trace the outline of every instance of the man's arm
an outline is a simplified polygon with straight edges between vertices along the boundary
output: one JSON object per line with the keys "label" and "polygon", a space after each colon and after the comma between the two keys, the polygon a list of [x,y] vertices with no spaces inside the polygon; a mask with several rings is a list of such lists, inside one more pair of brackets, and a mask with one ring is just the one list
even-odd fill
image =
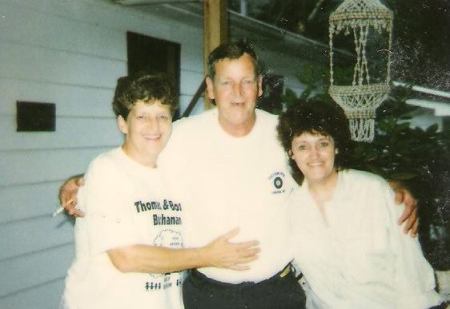
{"label": "man's arm", "polygon": [[76,207],[77,205],[77,194],[80,187],[84,185],[84,181],[83,174],[79,174],[81,175],[76,175],[69,178],[64,182],[60,188],[58,197],[61,205],[66,211],[70,215],[76,217],[83,217],[84,213]]}
{"label": "man's arm", "polygon": [[[244,270],[250,268],[246,264],[256,259],[257,255],[260,250],[257,246],[259,242],[255,241],[232,243],[228,240],[237,235],[239,229],[235,229],[219,237],[206,246],[201,248],[185,249],[175,249],[153,246],[136,244],[107,251],[110,259],[117,269],[123,272],[149,272],[162,273],[187,269],[198,267],[214,267],[227,268],[237,270]],[[82,185],[84,185],[84,178],[80,175],[69,178],[60,189],[59,199],[62,205],[70,215],[79,217],[84,215],[80,210],[75,208],[78,202],[76,198],[77,193]]]}
{"label": "man's arm", "polygon": [[[398,221],[400,225],[404,224],[404,232],[409,234],[414,237],[417,235],[419,223],[419,220],[417,216],[417,201],[410,191],[403,186],[399,182],[391,181],[389,183],[394,191],[396,203],[399,204],[403,203],[405,206],[404,210]],[[71,177],[64,182],[59,191],[59,198],[61,206],[65,209],[68,214],[77,217],[83,217],[84,213],[80,210],[76,208],[77,204],[76,196],[79,189],[84,183],[83,175],[77,175]]]}
{"label": "man's arm", "polygon": [[249,269],[248,263],[257,259],[259,250],[257,241],[251,241],[239,243],[232,243],[228,241],[238,233],[238,229],[235,229],[219,237],[204,247],[188,249],[175,249],[144,245],[133,245],[121,248],[113,249],[107,251],[109,258],[117,269],[122,272],[165,273],[200,267],[212,267],[225,268],[237,270],[244,270]]}
{"label": "man's arm", "polygon": [[405,206],[404,210],[398,220],[398,224],[403,226],[403,231],[414,237],[417,235],[419,223],[419,219],[417,215],[417,200],[409,190],[399,182],[395,181],[389,181],[390,186],[394,190],[395,194],[395,200],[397,204],[404,204]]}

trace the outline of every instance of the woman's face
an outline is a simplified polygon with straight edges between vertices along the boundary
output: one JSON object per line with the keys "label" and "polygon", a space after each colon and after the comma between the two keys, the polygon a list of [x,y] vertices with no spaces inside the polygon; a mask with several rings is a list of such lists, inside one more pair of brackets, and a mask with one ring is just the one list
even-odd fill
{"label": "woman's face", "polygon": [[336,170],[334,166],[334,161],[337,150],[335,147],[334,141],[332,137],[327,135],[308,133],[305,132],[298,136],[294,137],[291,144],[291,157],[296,163],[308,183],[318,183],[326,181],[336,173]]}
{"label": "woman's face", "polygon": [[146,102],[139,100],[133,106],[126,120],[119,116],[118,123],[120,129],[126,136],[123,146],[125,153],[140,163],[147,165],[156,165],[157,158],[167,143],[171,134],[172,126],[172,119],[170,109],[168,105],[163,104],[158,100]]}

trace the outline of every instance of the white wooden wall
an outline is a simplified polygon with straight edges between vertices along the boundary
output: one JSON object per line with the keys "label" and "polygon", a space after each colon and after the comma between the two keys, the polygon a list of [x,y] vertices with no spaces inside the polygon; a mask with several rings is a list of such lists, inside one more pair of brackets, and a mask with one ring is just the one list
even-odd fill
{"label": "white wooden wall", "polygon": [[[57,207],[57,190],[64,178],[84,171],[89,161],[98,154],[121,143],[121,137],[116,128],[110,105],[117,77],[126,74],[127,61],[126,48],[126,30],[181,43],[181,104],[186,105],[202,79],[202,53],[201,22],[195,27],[161,19],[157,15],[145,14],[135,9],[118,6],[102,0],[0,0],[0,221],[0,309],[41,308],[46,309],[57,308],[62,291],[64,278],[73,256],[72,223],[63,215],[51,219],[51,214]],[[56,104],[56,132],[16,132],[16,100],[48,102]]]}

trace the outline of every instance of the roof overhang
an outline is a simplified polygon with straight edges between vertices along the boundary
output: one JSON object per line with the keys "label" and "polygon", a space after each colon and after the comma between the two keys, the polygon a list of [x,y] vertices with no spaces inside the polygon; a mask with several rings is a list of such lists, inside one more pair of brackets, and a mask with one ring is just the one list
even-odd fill
{"label": "roof overhang", "polygon": [[[293,56],[299,56],[304,59],[310,60],[316,62],[327,63],[329,60],[328,55],[329,45],[318,41],[313,40],[299,34],[293,33],[269,24],[241,14],[228,9],[229,18],[230,34],[233,39],[246,37],[253,42],[260,48],[269,49],[282,54],[287,54]],[[175,19],[184,23],[198,27],[203,27],[203,1],[181,0],[111,0],[112,2],[134,8],[142,12],[154,13],[156,9],[158,14],[166,17]],[[347,51],[338,50],[337,52],[342,55],[350,55]]]}
{"label": "roof overhang", "polygon": [[433,110],[434,112],[434,116],[441,117],[446,116],[450,116],[450,103],[434,101],[418,99],[409,99],[405,101],[407,104]]}

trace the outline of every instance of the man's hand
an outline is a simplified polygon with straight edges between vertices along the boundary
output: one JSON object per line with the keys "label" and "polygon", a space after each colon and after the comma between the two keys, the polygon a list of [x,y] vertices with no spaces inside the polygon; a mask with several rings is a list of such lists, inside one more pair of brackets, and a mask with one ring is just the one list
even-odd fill
{"label": "man's hand", "polygon": [[404,225],[403,228],[404,232],[407,233],[413,237],[417,236],[418,229],[419,223],[419,219],[417,215],[417,201],[410,191],[403,186],[398,182],[390,181],[390,186],[394,189],[395,195],[395,200],[398,205],[402,203],[406,206],[401,216],[399,217],[398,222],[399,225]]}
{"label": "man's hand", "polygon": [[224,268],[235,270],[246,270],[250,268],[247,264],[257,259],[260,251],[258,241],[252,241],[236,243],[231,243],[230,239],[234,237],[238,234],[239,230],[238,227],[210,242],[205,248],[207,255],[207,264],[213,267]]}
{"label": "man's hand", "polygon": [[64,182],[59,191],[59,200],[61,205],[66,211],[70,215],[76,217],[83,217],[84,213],[76,207],[77,205],[77,194],[80,186],[84,185],[84,180],[83,175],[77,175],[71,177]]}

